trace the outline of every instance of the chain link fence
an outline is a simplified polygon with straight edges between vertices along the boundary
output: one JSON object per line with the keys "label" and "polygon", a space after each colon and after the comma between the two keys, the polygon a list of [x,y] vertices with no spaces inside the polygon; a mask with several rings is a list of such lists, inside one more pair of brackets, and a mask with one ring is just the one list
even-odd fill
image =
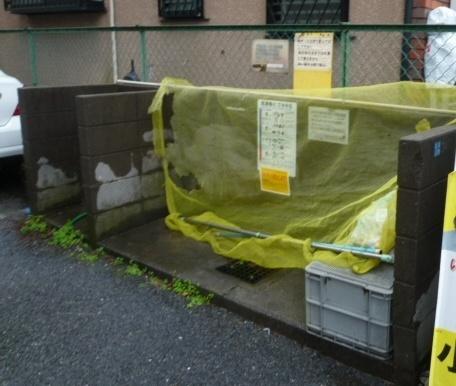
{"label": "chain link fence", "polygon": [[[217,85],[252,88],[291,88],[293,80],[293,39],[296,32],[334,32],[333,86],[367,85],[403,80],[425,81],[425,58],[429,40],[438,37],[450,40],[442,52],[432,53],[441,59],[445,68],[439,72],[448,77],[448,72],[456,72],[456,63],[452,63],[453,50],[456,28],[452,26],[364,26],[360,25],[318,26],[267,26],[232,26],[121,28],[92,28],[0,30],[0,69],[18,78],[26,85],[62,85],[110,83],[130,72],[131,61],[135,62],[135,70],[141,80],[158,83],[165,77],[169,76],[185,78],[197,85]],[[257,39],[286,39],[290,40],[289,69],[288,73],[255,72],[252,67],[252,43]]]}

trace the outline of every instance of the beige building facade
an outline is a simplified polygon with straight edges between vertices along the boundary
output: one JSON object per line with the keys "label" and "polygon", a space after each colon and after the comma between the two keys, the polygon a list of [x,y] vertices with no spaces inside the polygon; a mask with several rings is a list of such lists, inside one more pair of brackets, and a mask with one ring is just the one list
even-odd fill
{"label": "beige building facade", "polygon": [[[85,83],[109,83],[129,72],[131,59],[136,63],[136,71],[142,80],[158,82],[165,76],[184,77],[196,84],[215,84],[254,88],[292,88],[292,70],[287,74],[258,73],[251,69],[251,49],[253,40],[270,37],[266,29],[261,31],[151,31],[142,36],[137,32],[117,32],[39,33],[33,35],[34,53],[30,49],[30,36],[25,33],[0,33],[0,68],[22,80],[26,84],[55,85]],[[105,0],[105,12],[19,15],[0,8],[0,29],[59,27],[153,26],[194,25],[263,25],[268,22],[267,9],[268,0],[204,0],[204,19],[168,20],[159,16],[159,0]],[[364,32],[351,35],[350,80],[351,84],[367,84],[399,80],[402,34],[381,34]],[[407,0],[349,0],[348,22],[359,24],[404,23]],[[341,85],[341,66],[340,43],[336,35],[334,67],[334,86]],[[36,69],[34,74],[30,64],[35,54]],[[290,42],[290,63],[293,63],[292,38]],[[384,50],[388,52],[388,62],[386,67],[381,65],[386,56]]]}

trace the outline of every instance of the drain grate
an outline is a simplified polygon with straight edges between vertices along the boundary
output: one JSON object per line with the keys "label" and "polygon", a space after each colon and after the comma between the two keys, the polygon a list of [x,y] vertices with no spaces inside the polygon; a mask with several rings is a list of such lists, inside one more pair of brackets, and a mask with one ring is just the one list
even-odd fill
{"label": "drain grate", "polygon": [[255,284],[267,276],[274,272],[274,269],[270,269],[262,267],[250,262],[240,261],[234,261],[218,267],[216,269],[221,272],[233,276],[251,284]]}

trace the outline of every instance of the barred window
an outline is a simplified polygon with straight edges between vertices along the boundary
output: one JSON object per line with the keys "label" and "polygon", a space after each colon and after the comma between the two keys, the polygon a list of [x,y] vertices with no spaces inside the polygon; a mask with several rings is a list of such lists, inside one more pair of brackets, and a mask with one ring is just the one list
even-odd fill
{"label": "barred window", "polygon": [[204,11],[203,0],[159,0],[159,16],[165,19],[200,19],[204,18]]}
{"label": "barred window", "polygon": [[348,21],[348,10],[349,0],[268,0],[268,13],[267,18],[269,24],[336,24],[342,22]]}

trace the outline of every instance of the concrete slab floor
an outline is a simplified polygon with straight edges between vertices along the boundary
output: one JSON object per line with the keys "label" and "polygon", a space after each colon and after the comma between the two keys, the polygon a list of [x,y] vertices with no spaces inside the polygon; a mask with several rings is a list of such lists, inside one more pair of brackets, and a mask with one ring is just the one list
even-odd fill
{"label": "concrete slab floor", "polygon": [[146,266],[160,275],[167,277],[176,277],[197,283],[203,291],[212,292],[215,296],[215,302],[242,315],[242,316],[264,325],[350,365],[384,378],[390,380],[393,374],[392,361],[381,361],[344,347],[308,334],[305,329],[305,275],[303,270],[293,269],[284,269],[275,271],[256,284],[252,285],[232,276],[219,272],[216,268],[230,261],[214,253],[208,244],[196,242],[166,228],[163,218],[104,240],[100,244],[113,254],[123,256]]}

